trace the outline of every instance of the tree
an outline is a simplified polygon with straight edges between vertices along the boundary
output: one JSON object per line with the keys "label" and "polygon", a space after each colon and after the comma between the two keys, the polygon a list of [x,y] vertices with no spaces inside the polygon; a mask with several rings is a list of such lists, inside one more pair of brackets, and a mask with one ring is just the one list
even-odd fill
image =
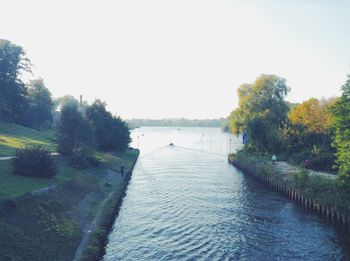
{"label": "tree", "polygon": [[337,159],[336,162],[339,168],[339,175],[342,181],[343,181],[350,186],[350,75],[348,75],[348,79],[342,87],[343,92],[341,98],[337,101],[333,107],[334,120],[333,122],[335,129],[335,133],[333,143],[333,145],[336,149],[336,155]]}
{"label": "tree", "polygon": [[127,122],[122,121],[120,117],[113,117],[111,124],[112,126],[111,132],[114,134],[111,141],[112,143],[112,148],[113,148],[120,151],[127,149],[131,141],[129,128],[128,127],[126,123]]}
{"label": "tree", "polygon": [[47,127],[52,124],[53,118],[52,112],[53,108],[53,104],[50,91],[46,88],[43,80],[44,79],[40,78],[35,80],[30,81],[28,85],[28,95],[29,109],[27,115],[27,125],[33,128],[40,129],[44,127]]}
{"label": "tree", "polygon": [[[332,133],[331,122],[334,120],[330,109],[337,99],[333,98],[325,100],[320,100],[312,98],[296,106],[292,109],[288,117],[290,124],[286,130],[287,144],[289,148],[295,151],[305,148],[311,148],[315,146],[320,147],[327,151],[332,151],[331,144],[331,137]],[[294,140],[294,142],[290,141]]]}
{"label": "tree", "polygon": [[60,110],[58,109],[62,108],[67,105],[70,105],[78,107],[79,105],[79,101],[72,96],[70,95],[64,95],[64,96],[57,98],[53,101],[55,110]]}
{"label": "tree", "polygon": [[26,92],[25,86],[19,77],[20,74],[24,71],[30,72],[30,62],[28,58],[26,58],[25,53],[21,47],[13,44],[9,41],[0,39],[0,120],[7,121],[13,121],[22,124],[24,120],[24,117],[27,110],[27,103],[25,98]]}
{"label": "tree", "polygon": [[106,110],[106,103],[101,101],[97,99],[91,106],[89,106],[86,112],[87,118],[91,123],[93,127],[96,141],[98,148],[102,150],[108,150],[111,146],[111,142],[113,133],[111,131],[111,123],[112,117],[111,113]]}
{"label": "tree", "polygon": [[66,105],[61,109],[61,113],[60,118],[58,125],[58,135],[57,139],[58,141],[59,151],[64,155],[72,156],[75,153],[80,152],[89,147],[93,146],[94,142],[93,132],[91,126],[88,121],[84,118],[78,110],[77,106],[73,105]]}
{"label": "tree", "polygon": [[322,102],[317,99],[312,98],[297,106],[292,110],[288,117],[291,123],[295,125],[301,125],[305,127],[308,132],[317,133],[325,133],[329,130],[331,120],[329,116],[328,108],[329,108],[328,104],[332,100]]}
{"label": "tree", "polygon": [[279,130],[287,120],[288,107],[284,99],[290,89],[286,85],[286,80],[274,75],[260,75],[253,84],[242,84],[238,89],[239,103],[239,107],[231,113],[229,125],[233,133],[238,134],[247,131],[250,138],[250,145],[251,147],[263,152],[272,151],[277,151],[281,148]]}
{"label": "tree", "polygon": [[90,122],[92,124],[97,145],[100,150],[112,150],[110,149],[119,150],[123,150],[127,148],[130,141],[130,133],[126,123],[119,118],[113,117],[111,113],[106,110],[106,103],[99,100],[96,100],[92,105],[87,108],[86,113],[87,118]]}

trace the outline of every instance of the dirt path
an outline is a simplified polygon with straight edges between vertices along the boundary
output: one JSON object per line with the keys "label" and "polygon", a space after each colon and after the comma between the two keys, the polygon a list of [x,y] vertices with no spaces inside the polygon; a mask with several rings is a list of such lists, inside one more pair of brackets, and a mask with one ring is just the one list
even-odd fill
{"label": "dirt path", "polygon": [[[286,173],[298,172],[300,169],[300,167],[294,166],[284,161],[279,161],[275,163],[277,164],[272,166],[277,169],[283,173],[288,174]],[[318,171],[312,170],[308,170],[310,175],[312,175],[324,177],[330,179],[336,179],[337,177],[338,176],[329,173]]]}
{"label": "dirt path", "polygon": [[[83,231],[83,235],[80,243],[76,251],[74,261],[79,261],[82,257],[84,251],[88,245],[90,240],[91,235],[94,233],[100,221],[103,209],[105,205],[111,198],[114,194],[112,190],[102,201],[96,214],[91,222],[88,221],[88,214],[92,203],[91,199],[98,200],[98,196],[90,193],[87,195],[85,197],[79,204],[80,220],[81,225],[84,227]],[[120,184],[123,180],[120,173],[108,170],[107,174],[104,179],[103,182],[109,183],[113,186]]]}

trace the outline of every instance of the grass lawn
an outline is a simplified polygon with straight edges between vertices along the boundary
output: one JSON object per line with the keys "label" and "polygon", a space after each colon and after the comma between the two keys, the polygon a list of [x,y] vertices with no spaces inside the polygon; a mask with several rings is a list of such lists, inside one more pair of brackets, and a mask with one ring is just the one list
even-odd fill
{"label": "grass lawn", "polygon": [[37,190],[53,185],[62,183],[71,179],[76,176],[82,175],[89,170],[76,170],[69,166],[67,160],[61,157],[57,157],[56,161],[58,168],[58,174],[53,178],[49,179],[34,177],[26,177],[12,174],[12,161],[10,160],[0,161],[0,199],[9,198],[14,198],[24,193],[33,191]]}
{"label": "grass lawn", "polygon": [[[82,238],[82,232],[85,226],[95,218],[96,214],[100,211],[100,217],[97,221],[98,228],[93,234],[88,249],[81,260],[98,260],[100,250],[103,245],[99,240],[103,234],[105,240],[108,233],[107,226],[112,222],[115,208],[122,198],[126,184],[125,179],[111,187],[105,185],[106,180],[111,174],[107,169],[119,170],[121,163],[125,164],[127,170],[131,167],[138,155],[138,150],[129,149],[125,152],[115,153],[109,153],[95,152],[95,156],[103,163],[98,167],[91,167],[84,170],[78,170],[70,167],[67,159],[61,156],[56,157],[59,172],[54,178],[50,179],[16,176],[11,173],[11,160],[0,161],[0,199],[12,199],[9,205],[4,205],[0,212],[0,257],[6,257],[6,260],[72,260]],[[74,178],[74,181],[57,186],[56,190],[34,196],[29,195],[17,200],[16,197],[24,193],[62,183]],[[101,203],[111,192],[113,194],[101,211]]]}
{"label": "grass lawn", "polygon": [[[82,170],[72,168],[69,164],[69,159],[62,156],[55,156],[58,173],[54,178],[48,179],[36,177],[26,177],[12,174],[12,160],[0,160],[0,214],[0,260],[72,260],[82,236],[83,229],[95,216],[100,209],[101,203],[110,193],[114,192],[112,200],[101,213],[103,220],[110,222],[116,205],[122,197],[126,183],[125,179],[118,179],[120,175],[106,170],[119,171],[121,164],[125,164],[126,171],[130,170],[138,155],[138,150],[130,149],[123,152],[94,152],[94,156],[102,163],[97,167],[92,167]],[[41,132],[14,124],[0,123],[0,156],[11,156],[15,154],[16,149],[27,146],[41,146],[51,151],[55,151],[54,138],[55,134],[52,130]],[[58,185],[55,190],[45,193],[33,195],[28,194],[19,198],[23,194],[52,186]],[[106,182],[110,181],[121,182],[111,186],[106,186]],[[99,241],[97,245],[91,244],[94,248],[102,246]],[[92,260],[89,256],[87,260]]]}
{"label": "grass lawn", "polygon": [[138,153],[137,150],[130,149],[125,152],[111,153],[106,153],[96,152],[95,156],[102,162],[102,166],[95,168],[90,168],[82,170],[74,169],[68,164],[68,160],[61,156],[55,158],[58,169],[58,173],[54,178],[48,179],[36,177],[26,177],[12,174],[12,161],[10,160],[0,161],[0,199],[14,198],[25,193],[48,187],[56,184],[60,184],[76,177],[88,177],[87,173],[94,173],[93,175],[103,176],[106,172],[106,169],[110,169],[115,171],[119,171],[121,164],[124,163],[126,167],[126,170],[130,169]]}
{"label": "grass lawn", "polygon": [[0,156],[9,156],[14,155],[16,149],[21,148],[28,146],[41,146],[51,151],[55,151],[55,145],[51,142],[52,137],[52,133],[47,132],[43,133],[35,130],[18,125],[14,124],[0,122]]}

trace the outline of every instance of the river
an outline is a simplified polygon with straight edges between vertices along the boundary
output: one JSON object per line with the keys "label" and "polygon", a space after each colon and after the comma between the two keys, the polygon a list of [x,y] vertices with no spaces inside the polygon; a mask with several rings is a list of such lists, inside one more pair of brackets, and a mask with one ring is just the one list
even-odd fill
{"label": "river", "polygon": [[[219,128],[138,128],[132,132],[133,147],[140,147],[141,154],[136,165],[118,216],[109,237],[109,241],[106,248],[105,261],[118,260],[350,260],[350,243],[346,234],[330,225],[325,221],[289,201],[277,193],[269,191],[259,183],[227,163],[227,152],[236,150],[242,146],[239,138],[221,132]],[[172,142],[175,146],[167,146]]]}

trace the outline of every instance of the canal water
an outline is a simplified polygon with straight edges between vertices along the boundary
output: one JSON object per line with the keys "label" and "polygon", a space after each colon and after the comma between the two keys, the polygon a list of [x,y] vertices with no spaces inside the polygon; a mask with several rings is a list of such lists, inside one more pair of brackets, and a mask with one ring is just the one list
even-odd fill
{"label": "canal water", "polygon": [[[104,261],[118,260],[350,260],[350,243],[346,235],[321,219],[289,201],[277,193],[269,191],[257,182],[227,163],[227,152],[239,149],[242,143],[238,138],[222,132],[217,128],[161,128],[142,128],[132,131],[133,146],[140,148],[141,154],[136,165],[118,217],[110,234]],[[167,146],[172,142],[175,146]]]}

